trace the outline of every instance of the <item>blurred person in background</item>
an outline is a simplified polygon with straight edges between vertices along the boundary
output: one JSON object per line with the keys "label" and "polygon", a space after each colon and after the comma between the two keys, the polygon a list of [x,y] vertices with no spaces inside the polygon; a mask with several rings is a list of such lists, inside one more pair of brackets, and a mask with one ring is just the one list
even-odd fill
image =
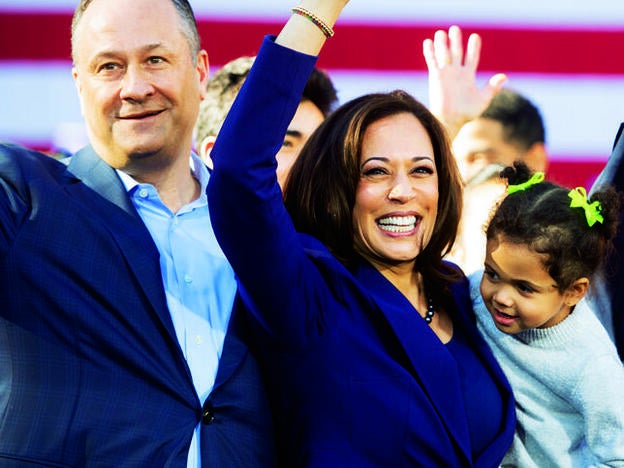
{"label": "blurred person in background", "polygon": [[[599,317],[613,338],[621,360],[624,360],[624,208],[619,212],[619,223],[617,233],[613,241],[614,249],[608,258],[606,264],[600,274],[600,279],[593,288],[590,288],[590,300]],[[612,151],[606,165],[597,178],[590,191],[590,195],[606,186],[611,186],[624,193],[624,123],[621,123],[617,133]]]}
{"label": "blurred person in background", "polygon": [[483,168],[490,164],[501,164],[505,167],[517,160],[525,162],[532,170],[545,172],[548,165],[548,158],[544,123],[539,109],[530,100],[514,90],[503,88],[508,76],[501,73],[494,74],[480,89],[477,85],[476,76],[482,45],[480,36],[474,33],[469,36],[465,55],[461,28],[452,25],[448,32],[441,30],[436,31],[433,39],[426,39],[423,43],[423,54],[428,68],[429,86],[429,108],[445,125],[453,142],[453,150],[463,178],[466,183]]}
{"label": "blurred person in background", "polygon": [[[301,149],[312,133],[331,112],[337,103],[337,94],[333,84],[329,77],[325,72],[315,68],[307,82],[300,103],[294,116],[289,125],[286,135],[277,156],[277,175],[280,186],[284,188],[288,174]],[[207,83],[206,96],[200,105],[199,115],[195,127],[195,138],[199,153],[206,164],[212,169],[210,153],[220,129],[233,103],[249,72],[255,57],[240,57],[224,65],[215,73]]]}
{"label": "blurred person in background", "polygon": [[452,261],[457,262],[468,275],[476,269],[482,268],[486,242],[485,225],[495,205],[505,194],[505,184],[498,176],[500,169],[517,161],[524,161],[532,170],[546,172],[548,165],[544,124],[539,109],[529,100],[517,92],[503,87],[507,81],[507,75],[500,73],[494,74],[480,89],[477,84],[476,77],[482,46],[480,35],[474,33],[469,36],[464,54],[462,29],[457,26],[451,26],[448,31],[440,30],[435,32],[433,39],[426,39],[423,43],[423,54],[428,68],[429,88],[429,108],[444,124],[452,140],[453,152],[464,182],[463,210],[457,239],[448,257]]}

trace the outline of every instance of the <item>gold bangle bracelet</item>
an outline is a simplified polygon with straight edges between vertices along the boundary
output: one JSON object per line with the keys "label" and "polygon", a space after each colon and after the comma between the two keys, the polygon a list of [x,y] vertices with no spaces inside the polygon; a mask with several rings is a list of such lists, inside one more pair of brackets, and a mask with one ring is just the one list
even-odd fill
{"label": "gold bangle bracelet", "polygon": [[333,29],[324,21],[316,15],[308,10],[300,6],[292,8],[292,13],[297,14],[304,17],[309,20],[315,25],[319,28],[326,38],[331,38],[334,34]]}

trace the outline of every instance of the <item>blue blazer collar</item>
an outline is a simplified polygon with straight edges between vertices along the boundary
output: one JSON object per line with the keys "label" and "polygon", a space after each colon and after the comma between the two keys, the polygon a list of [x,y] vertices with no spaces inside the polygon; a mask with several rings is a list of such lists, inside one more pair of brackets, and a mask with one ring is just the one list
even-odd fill
{"label": "blue blazer collar", "polygon": [[435,407],[447,429],[466,457],[466,463],[471,459],[469,432],[466,421],[460,384],[456,364],[450,353],[424,320],[419,320],[419,313],[404,296],[379,272],[364,261],[355,273],[357,279],[371,295],[388,322],[405,351],[414,370],[414,375],[428,394],[431,404]]}
{"label": "blue blazer collar", "polygon": [[79,151],[69,159],[68,172],[74,176],[87,186],[112,203],[116,205],[131,216],[139,217],[116,171],[97,155],[91,146],[88,146]]}
{"label": "blue blazer collar", "polygon": [[[455,327],[461,327],[482,361],[488,368],[499,384],[499,388],[507,394],[503,396],[506,423],[496,439],[484,453],[480,454],[478,460],[471,461],[470,437],[456,364],[453,357],[424,320],[414,319],[415,314],[419,314],[405,297],[378,271],[367,262],[363,262],[354,273],[358,281],[369,293],[381,312],[385,317],[405,351],[414,370],[414,375],[426,391],[432,404],[436,409],[451,436],[466,458],[466,465],[483,466],[493,466],[507,450],[511,442],[515,427],[515,411],[513,395],[503,372],[484,341],[480,336],[474,323],[470,323],[472,316],[456,310],[448,311],[452,314]],[[471,307],[469,296],[463,297],[457,291],[453,291],[454,299],[468,301],[465,307]]]}

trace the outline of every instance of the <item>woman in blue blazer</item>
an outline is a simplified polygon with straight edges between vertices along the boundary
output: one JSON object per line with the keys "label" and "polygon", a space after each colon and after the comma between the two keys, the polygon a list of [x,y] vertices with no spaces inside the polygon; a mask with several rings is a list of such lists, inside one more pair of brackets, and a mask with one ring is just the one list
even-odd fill
{"label": "woman in blue blazer", "polygon": [[209,183],[209,203],[215,232],[239,279],[239,292],[247,308],[274,413],[280,466],[356,467],[435,466],[497,466],[512,441],[515,419],[512,396],[507,381],[476,329],[465,277],[457,268],[441,259],[454,240],[461,206],[461,183],[443,127],[422,104],[402,92],[368,95],[345,104],[331,115],[312,137],[293,168],[283,201],[275,172],[275,154],[279,148],[325,36],[314,20],[335,20],[344,0],[310,2],[313,15],[294,15],[275,41],[266,37],[249,76],[213,148],[214,170]]}

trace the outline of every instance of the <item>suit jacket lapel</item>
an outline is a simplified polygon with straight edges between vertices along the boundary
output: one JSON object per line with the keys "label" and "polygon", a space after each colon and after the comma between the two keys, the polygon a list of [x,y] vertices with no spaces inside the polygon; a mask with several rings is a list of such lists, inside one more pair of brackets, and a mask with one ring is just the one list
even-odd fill
{"label": "suit jacket lapel", "polygon": [[469,434],[457,368],[453,358],[424,320],[417,320],[418,313],[404,296],[382,275],[369,264],[363,264],[356,273],[356,277],[372,296],[402,345],[414,369],[414,375],[428,394],[429,398],[449,432],[468,459],[471,459]]}
{"label": "suit jacket lapel", "polygon": [[90,146],[81,150],[69,159],[68,172],[98,194],[117,206],[131,216],[140,219],[127,193],[116,172],[98,156]]}
{"label": "suit jacket lapel", "polygon": [[82,202],[87,210],[102,220],[102,226],[109,231],[119,246],[129,265],[160,319],[172,338],[177,343],[174,327],[166,302],[159,265],[159,254],[150,234],[135,209],[117,173],[96,154],[91,147],[87,147],[70,158],[67,175],[67,189],[77,201]]}

